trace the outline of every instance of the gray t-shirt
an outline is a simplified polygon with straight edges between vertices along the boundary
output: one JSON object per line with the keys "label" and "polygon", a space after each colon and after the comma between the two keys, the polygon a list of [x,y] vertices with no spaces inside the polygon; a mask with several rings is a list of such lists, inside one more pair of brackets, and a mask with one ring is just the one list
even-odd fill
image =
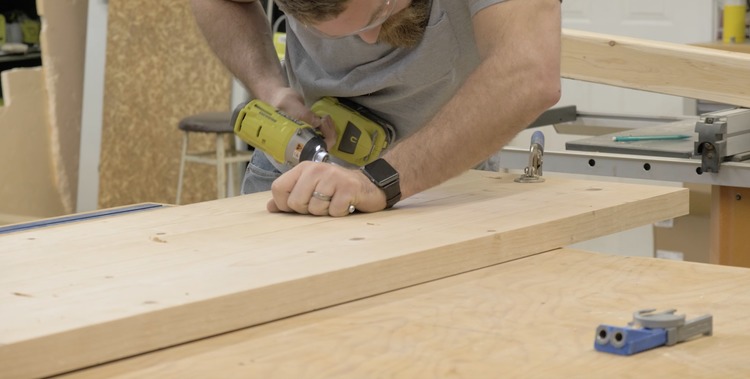
{"label": "gray t-shirt", "polygon": [[405,138],[423,126],[454,94],[480,62],[473,31],[472,16],[482,9],[506,0],[432,0],[430,18],[423,38],[417,46],[410,48],[395,48],[383,43],[371,44],[362,41],[357,35],[338,39],[322,39],[312,34],[302,25],[291,17],[287,22],[287,46],[285,66],[290,86],[301,93],[308,105],[325,96],[346,97],[368,108],[387,120],[397,129],[397,140]]}

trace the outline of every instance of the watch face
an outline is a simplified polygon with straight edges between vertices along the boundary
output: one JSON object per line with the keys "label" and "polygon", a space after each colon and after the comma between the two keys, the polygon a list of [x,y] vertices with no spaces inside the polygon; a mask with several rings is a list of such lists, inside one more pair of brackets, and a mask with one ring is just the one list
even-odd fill
{"label": "watch face", "polygon": [[365,166],[365,169],[373,179],[377,181],[380,186],[386,185],[398,179],[398,172],[383,159],[378,159],[373,162]]}

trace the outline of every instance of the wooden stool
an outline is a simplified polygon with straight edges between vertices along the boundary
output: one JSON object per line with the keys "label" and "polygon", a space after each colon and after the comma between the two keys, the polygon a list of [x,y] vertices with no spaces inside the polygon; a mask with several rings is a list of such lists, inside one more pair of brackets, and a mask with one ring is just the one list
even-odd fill
{"label": "wooden stool", "polygon": [[[230,125],[232,112],[207,112],[186,117],[179,122],[178,128],[183,131],[183,143],[181,156],[177,191],[175,204],[180,204],[182,191],[185,163],[190,162],[215,165],[217,170],[217,198],[226,198],[228,184],[234,186],[234,177],[233,170],[229,170],[229,174],[227,179],[227,165],[243,162],[249,162],[252,156],[252,151],[237,151],[233,143],[225,146],[224,138],[228,135],[233,135],[233,126]],[[216,138],[215,151],[188,151],[189,137],[190,133],[205,133],[214,134]]]}

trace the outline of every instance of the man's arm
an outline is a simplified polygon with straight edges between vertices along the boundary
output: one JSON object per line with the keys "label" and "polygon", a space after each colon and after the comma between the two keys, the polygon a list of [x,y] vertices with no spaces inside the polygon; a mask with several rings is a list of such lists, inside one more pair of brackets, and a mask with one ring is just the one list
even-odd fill
{"label": "man's arm", "polygon": [[313,123],[313,114],[304,104],[302,97],[287,86],[278,57],[273,45],[272,32],[261,3],[255,0],[191,0],[193,10],[197,23],[210,47],[233,75],[241,81],[254,97],[262,100],[300,119]]}
{"label": "man's arm", "polygon": [[452,98],[425,127],[397,145],[384,158],[400,173],[402,196],[407,197],[436,185],[483,161],[506,144],[540,114],[560,99],[560,5],[558,0],[510,0],[479,11],[474,18],[475,37],[481,57],[481,64]]}

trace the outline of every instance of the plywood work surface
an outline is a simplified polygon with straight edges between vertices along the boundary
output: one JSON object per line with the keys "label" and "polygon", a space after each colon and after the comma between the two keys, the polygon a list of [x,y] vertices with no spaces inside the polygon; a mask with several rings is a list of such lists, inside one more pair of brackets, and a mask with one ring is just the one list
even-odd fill
{"label": "plywood work surface", "polygon": [[[632,257],[622,257],[572,250],[560,249],[468,273],[240,331],[76,373],[66,379],[105,378],[174,378],[199,377],[244,378],[642,378],[746,378],[750,368],[750,325],[747,318],[750,313],[750,269]],[[662,347],[626,358],[597,352],[593,348],[595,329],[600,324],[626,326],[633,311],[650,307],[673,307],[690,319],[710,312],[714,318],[714,334],[670,347]]]}
{"label": "plywood work surface", "polygon": [[688,213],[688,191],[680,188],[552,179],[540,184],[515,184],[511,175],[473,171],[402,202],[394,210],[372,214],[357,214],[341,219],[267,213],[264,207],[269,195],[262,193],[7,235],[0,237],[0,370],[5,378],[50,375],[262,323],[535,254],[588,239]]}

